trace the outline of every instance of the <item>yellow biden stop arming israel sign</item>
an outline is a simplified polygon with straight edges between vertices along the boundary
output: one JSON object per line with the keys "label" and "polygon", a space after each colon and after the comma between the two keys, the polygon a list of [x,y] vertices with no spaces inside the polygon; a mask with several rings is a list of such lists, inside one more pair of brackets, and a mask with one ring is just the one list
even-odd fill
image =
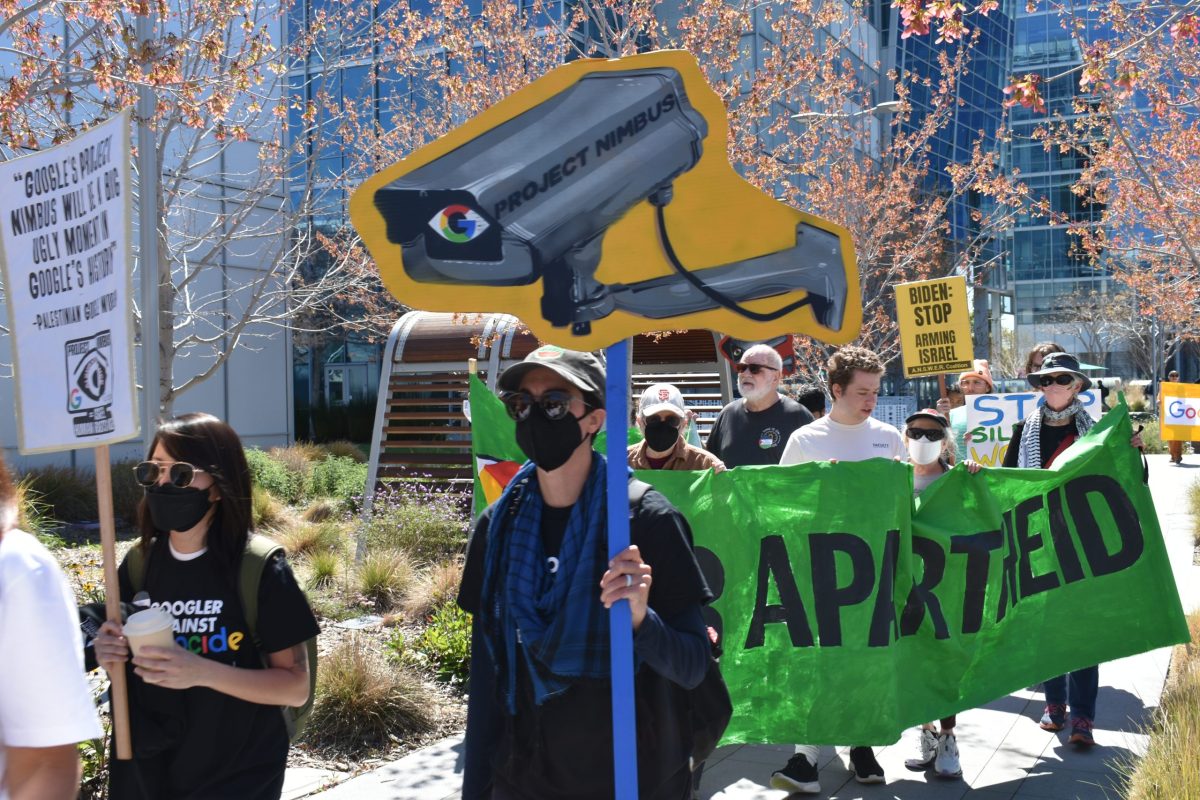
{"label": "yellow biden stop arming israel sign", "polygon": [[351,199],[351,215],[391,292],[404,302],[421,309],[460,312],[502,309],[520,318],[542,340],[578,350],[593,349],[643,332],[668,328],[708,328],[747,338],[766,338],[784,331],[805,333],[834,344],[853,340],[862,321],[854,247],[846,229],[796,210],[766,195],[740,177],[728,162],[726,111],[689,52],[665,51],[611,60],[583,60],[564,65],[363,183]]}

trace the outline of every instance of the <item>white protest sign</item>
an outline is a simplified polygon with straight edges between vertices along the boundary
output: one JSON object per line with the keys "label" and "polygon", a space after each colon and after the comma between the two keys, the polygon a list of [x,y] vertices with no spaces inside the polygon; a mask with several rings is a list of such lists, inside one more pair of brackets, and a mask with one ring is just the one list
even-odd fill
{"label": "white protest sign", "polygon": [[[1000,394],[966,395],[967,443],[968,457],[986,466],[1001,466],[1015,424],[1024,419],[1036,408],[1044,403],[1043,395],[1032,390],[1025,392]],[[1079,401],[1093,419],[1098,420],[1102,412],[1099,393],[1096,388],[1079,394]]]}
{"label": "white protest sign", "polygon": [[126,440],[139,435],[131,308],[132,284],[130,246],[131,203],[129,114],[124,112],[67,143],[0,164],[0,274],[4,283],[14,356],[19,451],[26,454],[89,447]]}

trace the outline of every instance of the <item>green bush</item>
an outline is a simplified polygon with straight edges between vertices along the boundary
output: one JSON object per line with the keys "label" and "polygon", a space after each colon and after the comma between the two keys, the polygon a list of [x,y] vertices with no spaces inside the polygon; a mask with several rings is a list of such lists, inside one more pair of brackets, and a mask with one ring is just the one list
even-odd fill
{"label": "green bush", "polygon": [[393,551],[370,552],[358,563],[356,573],[356,587],[359,594],[363,599],[369,602],[376,612],[381,613],[388,611],[399,602],[415,581],[415,570],[411,561],[405,553]]}
{"label": "green bush", "polygon": [[433,564],[459,554],[464,550],[469,528],[469,519],[456,495],[446,492],[415,488],[389,490],[378,493],[365,532],[369,546],[405,550],[422,564]]}
{"label": "green bush", "polygon": [[267,453],[257,448],[247,448],[246,455],[253,484],[266,490],[276,497],[290,504],[299,503],[303,498],[306,486],[303,479]]}
{"label": "green bush", "polygon": [[287,526],[291,521],[287,508],[279,499],[262,487],[254,486],[252,490],[252,517],[255,527],[261,529],[265,528],[278,530]]}
{"label": "green bush", "polygon": [[427,732],[433,726],[429,711],[434,705],[419,677],[406,669],[396,667],[352,639],[340,646],[321,661],[313,713],[303,735],[306,742],[339,754],[352,754],[388,746],[393,741],[403,742],[413,735]]}
{"label": "green bush", "polygon": [[365,489],[367,477],[367,465],[358,463],[349,458],[330,456],[312,466],[311,495],[315,497],[327,497],[340,500],[346,508],[357,508]]}
{"label": "green bush", "polygon": [[38,500],[48,508],[48,514],[56,520],[67,522],[93,521],[98,518],[95,478],[92,474],[68,467],[51,466],[31,469],[23,474],[22,481],[38,495]]}
{"label": "green bush", "polygon": [[321,446],[326,455],[349,458],[353,460],[357,463],[364,463],[368,460],[367,456],[359,446],[351,441],[343,440],[333,441]]}
{"label": "green bush", "polygon": [[1156,421],[1148,421],[1144,423],[1140,423],[1135,420],[1133,426],[1135,432],[1139,424],[1144,425],[1141,435],[1145,448],[1145,453],[1150,454],[1162,454],[1167,452],[1167,444],[1161,440],[1159,423]]}
{"label": "green bush", "polygon": [[325,589],[333,584],[341,567],[342,561],[341,554],[332,550],[319,550],[311,553],[307,561],[309,572],[308,585],[310,589]]}
{"label": "green bush", "polygon": [[402,663],[429,666],[439,679],[453,685],[464,685],[470,675],[471,617],[453,602],[442,605],[430,618],[428,626],[409,643],[401,631],[396,631],[388,642],[388,646]]}
{"label": "green bush", "polygon": [[61,547],[65,542],[53,532],[54,525],[50,515],[51,509],[49,505],[42,501],[40,493],[33,487],[31,478],[27,475],[15,485],[17,509],[17,527],[29,534],[38,537],[49,548]]}
{"label": "green bush", "polygon": [[140,460],[129,459],[113,463],[112,468],[112,487],[114,511],[114,516],[132,526],[136,525],[137,519],[137,510],[145,494],[145,489],[135,480],[134,467]]}

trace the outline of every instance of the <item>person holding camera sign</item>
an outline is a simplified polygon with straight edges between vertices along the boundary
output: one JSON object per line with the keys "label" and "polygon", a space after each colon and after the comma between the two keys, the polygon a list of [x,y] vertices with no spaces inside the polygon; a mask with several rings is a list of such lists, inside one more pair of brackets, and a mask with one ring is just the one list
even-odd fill
{"label": "person holding camera sign", "polygon": [[609,607],[623,599],[630,603],[634,636],[639,795],[644,800],[684,800],[690,796],[692,736],[686,693],[703,681],[712,655],[701,606],[712,598],[692,551],[690,528],[681,514],[657,491],[646,491],[630,508],[630,546],[610,561],[607,556],[606,469],[628,470],[626,464],[610,465],[592,446],[605,420],[605,365],[594,355],[545,345],[505,371],[498,381],[508,413],[516,422],[516,440],[527,459],[498,500],[481,515],[470,538],[458,602],[473,618],[463,800],[610,800],[614,794],[609,629]]}

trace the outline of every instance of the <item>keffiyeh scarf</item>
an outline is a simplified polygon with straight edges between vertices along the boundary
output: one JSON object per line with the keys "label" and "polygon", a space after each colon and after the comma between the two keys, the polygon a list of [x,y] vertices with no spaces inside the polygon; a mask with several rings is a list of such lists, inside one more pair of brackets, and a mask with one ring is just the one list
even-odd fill
{"label": "keffiyeh scarf", "polygon": [[599,582],[605,570],[606,493],[605,488],[606,459],[594,453],[591,470],[578,501],[572,509],[559,552],[557,572],[549,572],[540,528],[544,503],[538,486],[535,465],[529,461],[518,471],[497,504],[489,526],[480,612],[488,648],[495,664],[508,714],[515,714],[517,659],[524,659],[538,705],[566,690],[576,678],[606,678],[609,674],[609,615],[599,601]]}
{"label": "keffiyeh scarf", "polygon": [[1043,468],[1041,448],[1041,430],[1044,419],[1058,420],[1073,417],[1079,438],[1085,435],[1094,423],[1078,399],[1076,397],[1069,406],[1061,411],[1053,411],[1043,404],[1026,419],[1019,444],[1018,466],[1022,468]]}

